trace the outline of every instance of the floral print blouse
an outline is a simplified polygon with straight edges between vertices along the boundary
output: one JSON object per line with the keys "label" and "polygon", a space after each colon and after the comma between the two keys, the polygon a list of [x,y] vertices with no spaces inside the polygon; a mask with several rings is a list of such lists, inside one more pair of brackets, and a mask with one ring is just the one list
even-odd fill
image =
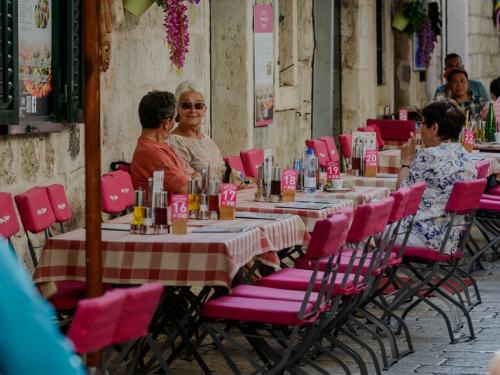
{"label": "floral print blouse", "polygon": [[[476,179],[477,173],[473,162],[469,154],[460,143],[446,142],[437,146],[422,149],[414,156],[409,174],[402,182],[400,186],[409,186],[417,182],[425,181],[427,185],[411,231],[425,244],[431,249],[439,251],[449,222],[449,215],[444,211],[455,181],[463,181]],[[457,226],[452,229],[449,240],[443,254],[451,254],[455,252],[461,228]],[[402,225],[407,229],[412,217],[403,220]],[[462,219],[457,218],[456,222]]]}
{"label": "floral print blouse", "polygon": [[185,171],[192,169],[201,173],[202,169],[210,164],[210,178],[216,177],[221,183],[226,170],[225,163],[223,160],[222,154],[213,140],[203,134],[201,140],[192,139],[172,134],[167,138],[167,142],[175,151],[180,160],[183,165]]}

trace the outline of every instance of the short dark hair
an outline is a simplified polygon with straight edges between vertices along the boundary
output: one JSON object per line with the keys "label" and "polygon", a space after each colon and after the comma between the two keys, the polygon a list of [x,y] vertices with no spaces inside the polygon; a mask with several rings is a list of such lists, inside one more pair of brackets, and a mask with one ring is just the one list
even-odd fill
{"label": "short dark hair", "polygon": [[437,135],[444,140],[450,139],[457,142],[465,122],[466,115],[454,99],[446,99],[444,100],[435,101],[426,105],[421,112],[425,120],[425,124],[429,129],[434,123],[438,123],[438,131]]}
{"label": "short dark hair", "polygon": [[463,73],[466,78],[468,82],[468,75],[466,71],[462,69],[454,68],[450,68],[450,70],[453,70],[448,74],[447,79],[448,81],[452,81],[451,80],[453,76],[454,75],[458,73]]}
{"label": "short dark hair", "polygon": [[451,53],[447,55],[446,56],[444,60],[444,61],[446,65],[446,60],[455,58],[459,58],[461,63],[462,63],[462,61],[461,56],[455,53]]}
{"label": "short dark hair", "polygon": [[172,120],[175,115],[176,107],[176,100],[174,94],[166,91],[156,91],[148,92],[141,100],[138,110],[140,122],[143,128],[152,129],[158,129],[164,120],[168,119]]}
{"label": "short dark hair", "polygon": [[490,85],[490,93],[494,94],[497,98],[500,97],[500,77],[493,80]]}

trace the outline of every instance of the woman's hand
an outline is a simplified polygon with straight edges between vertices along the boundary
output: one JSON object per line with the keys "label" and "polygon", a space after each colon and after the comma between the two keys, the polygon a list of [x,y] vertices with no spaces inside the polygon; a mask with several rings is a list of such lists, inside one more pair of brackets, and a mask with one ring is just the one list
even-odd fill
{"label": "woman's hand", "polygon": [[412,131],[410,134],[410,138],[407,143],[402,146],[401,153],[401,165],[411,165],[412,162],[416,152],[416,144],[417,144],[415,135]]}

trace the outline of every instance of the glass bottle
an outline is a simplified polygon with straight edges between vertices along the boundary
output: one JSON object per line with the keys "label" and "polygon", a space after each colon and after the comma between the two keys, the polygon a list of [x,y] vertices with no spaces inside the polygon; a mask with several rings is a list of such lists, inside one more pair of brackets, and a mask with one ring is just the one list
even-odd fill
{"label": "glass bottle", "polygon": [[490,102],[490,104],[486,119],[486,133],[485,137],[487,141],[491,142],[495,140],[496,124],[495,112],[494,111],[493,102]]}

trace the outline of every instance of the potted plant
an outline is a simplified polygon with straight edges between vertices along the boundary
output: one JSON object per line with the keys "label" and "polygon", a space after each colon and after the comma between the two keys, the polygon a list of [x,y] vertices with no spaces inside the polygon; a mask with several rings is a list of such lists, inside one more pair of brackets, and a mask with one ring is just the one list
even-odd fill
{"label": "potted plant", "polygon": [[139,17],[156,1],[154,0],[123,0],[123,7],[133,14],[137,17]]}

